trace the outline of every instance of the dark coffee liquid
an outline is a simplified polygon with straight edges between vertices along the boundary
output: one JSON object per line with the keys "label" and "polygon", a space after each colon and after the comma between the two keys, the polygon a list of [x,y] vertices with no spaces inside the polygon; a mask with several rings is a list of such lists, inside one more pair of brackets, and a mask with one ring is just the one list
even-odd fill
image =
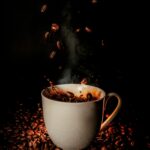
{"label": "dark coffee liquid", "polygon": [[97,98],[90,93],[87,93],[87,95],[83,97],[82,93],[80,96],[75,96],[74,93],[73,93],[69,91],[63,91],[58,88],[52,87],[54,88],[48,89],[50,88],[47,88],[43,91],[43,95],[48,98],[51,99],[64,102],[77,102],[75,103],[79,102],[83,102],[96,100]]}

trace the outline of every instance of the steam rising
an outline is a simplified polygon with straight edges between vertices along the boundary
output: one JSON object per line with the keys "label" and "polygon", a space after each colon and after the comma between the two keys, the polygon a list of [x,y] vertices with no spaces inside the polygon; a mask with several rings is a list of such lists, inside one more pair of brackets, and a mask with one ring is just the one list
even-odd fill
{"label": "steam rising", "polygon": [[71,22],[71,4],[69,3],[68,2],[62,14],[63,16],[63,21],[64,21],[61,27],[61,29],[62,37],[69,55],[68,54],[67,64],[62,76],[62,77],[59,81],[60,84],[67,83],[73,82],[72,81],[72,69],[77,65],[78,59],[77,52],[79,48],[79,42],[75,34],[74,32],[73,34],[73,29],[72,29],[70,24]]}

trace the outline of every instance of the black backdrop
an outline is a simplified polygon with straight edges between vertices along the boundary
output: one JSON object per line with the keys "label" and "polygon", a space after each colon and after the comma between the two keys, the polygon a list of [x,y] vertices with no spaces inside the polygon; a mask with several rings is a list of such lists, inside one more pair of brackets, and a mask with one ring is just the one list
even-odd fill
{"label": "black backdrop", "polygon": [[[86,1],[80,2],[76,1],[74,7],[80,6],[84,13],[82,20],[81,25],[86,25],[86,23],[93,27],[97,31],[93,33],[95,38],[105,39],[106,43],[106,49],[96,49],[93,53],[93,58],[88,58],[90,61],[85,60],[94,66],[98,65],[100,69],[94,69],[94,73],[100,76],[101,86],[108,92],[113,91],[118,92],[123,98],[123,106],[129,118],[137,123],[141,134],[147,134],[149,130],[148,117],[149,119],[149,99],[148,92],[149,86],[148,73],[149,67],[147,51],[147,42],[145,34],[147,30],[145,18],[146,12],[142,12],[142,4],[132,4],[128,2],[118,2],[98,1],[98,7],[94,9],[94,13],[90,14],[90,9]],[[32,101],[36,102],[39,101],[40,92],[43,87],[43,81],[44,83],[43,75],[46,74],[55,79],[57,73],[54,66],[48,59],[46,55],[46,49],[41,40],[41,33],[47,29],[48,25],[54,22],[61,22],[61,12],[65,4],[65,1],[55,1],[45,2],[49,3],[47,16],[40,13],[40,8],[43,3],[43,1],[26,1],[13,1],[5,3],[4,6],[6,6],[4,13],[4,48],[2,49],[1,66],[1,81],[2,95],[0,100],[1,102],[1,115],[3,119],[9,110],[16,110],[16,102],[21,102],[25,103],[31,100],[27,97],[32,97]],[[87,18],[89,14],[90,19]],[[94,59],[94,61],[90,60]]]}

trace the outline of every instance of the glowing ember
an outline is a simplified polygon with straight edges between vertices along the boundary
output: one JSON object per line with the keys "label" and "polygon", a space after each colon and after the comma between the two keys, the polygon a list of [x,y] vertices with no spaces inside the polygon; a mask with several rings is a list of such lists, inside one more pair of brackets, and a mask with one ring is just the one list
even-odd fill
{"label": "glowing ember", "polygon": [[47,5],[45,3],[41,8],[41,13],[44,13],[47,9]]}
{"label": "glowing ember", "polygon": [[52,31],[55,32],[58,30],[59,30],[59,25],[55,23],[52,23],[51,28]]}

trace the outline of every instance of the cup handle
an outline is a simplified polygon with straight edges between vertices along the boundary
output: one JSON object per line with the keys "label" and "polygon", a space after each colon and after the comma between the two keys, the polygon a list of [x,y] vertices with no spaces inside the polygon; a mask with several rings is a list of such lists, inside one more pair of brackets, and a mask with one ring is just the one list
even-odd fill
{"label": "cup handle", "polygon": [[[114,118],[117,114],[121,106],[122,102],[122,101],[119,95],[115,93],[112,92],[107,94],[108,98],[105,99],[103,104],[103,108],[102,123],[100,129],[101,130],[105,129],[106,126],[107,128],[107,126]],[[108,100],[110,100],[111,97],[116,97],[118,101],[116,108],[114,110],[108,118],[103,122],[104,114],[104,113]]]}

